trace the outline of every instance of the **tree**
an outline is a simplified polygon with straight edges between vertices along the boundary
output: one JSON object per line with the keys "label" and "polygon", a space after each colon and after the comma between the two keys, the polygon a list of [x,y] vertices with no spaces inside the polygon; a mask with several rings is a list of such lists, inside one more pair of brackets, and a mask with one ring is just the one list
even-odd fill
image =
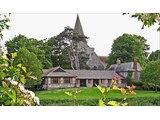
{"label": "tree", "polygon": [[10,18],[9,20],[10,13],[9,16],[6,15],[5,14],[3,19],[1,19],[1,13],[0,15],[0,41],[3,37],[2,31],[6,29],[9,29],[10,25],[9,27],[8,22],[10,22]]}
{"label": "tree", "polygon": [[[74,69],[78,69],[82,68],[83,69],[82,67],[86,67],[88,65],[83,65],[87,62],[84,62],[86,57],[87,56],[85,52],[80,49],[78,45],[80,41],[87,42],[86,40],[87,38],[86,36],[80,35],[73,30],[73,29],[69,27],[65,27],[64,32],[63,30],[60,34],[53,38],[49,39],[49,44],[52,45],[52,61],[57,61],[57,60],[59,61],[55,63],[57,63],[63,67],[63,66]],[[78,58],[82,57],[81,58],[81,59]],[[67,65],[71,64],[70,65],[70,66]]]}
{"label": "tree", "polygon": [[22,35],[17,35],[19,36],[15,36],[12,40],[6,42],[5,44],[7,47],[7,51],[8,49],[9,54],[14,52],[20,49],[20,48],[24,47],[31,52],[33,52],[37,57],[39,59],[43,66],[43,68],[50,68],[52,66],[51,61],[51,49],[46,43],[41,40],[37,40],[32,38],[27,38],[26,36]]}
{"label": "tree", "polygon": [[68,58],[69,54],[68,56],[68,49],[67,51],[68,47],[68,44],[60,40],[58,40],[54,37],[52,37],[48,39],[47,44],[52,48],[51,51],[52,55],[51,56],[52,65],[55,66],[60,66],[66,69],[67,69],[71,68],[70,63],[69,56]]}
{"label": "tree", "polygon": [[133,35],[133,37],[136,37],[141,43],[142,41],[143,48],[143,52],[142,56],[146,58],[146,60],[149,54],[150,53],[146,51],[150,50],[150,47],[147,43],[146,45],[147,39],[144,38],[144,37],[137,35]]}
{"label": "tree", "polygon": [[24,67],[25,66],[28,71],[29,71],[33,73],[31,74],[37,78],[37,80],[27,79],[25,86],[28,88],[33,88],[35,84],[36,85],[41,83],[42,69],[42,65],[38,58],[36,56],[33,52],[29,52],[26,48],[21,48],[17,51],[17,55],[14,60],[14,65],[21,63]]}
{"label": "tree", "polygon": [[[26,68],[20,64],[13,66],[13,62],[15,57],[16,57],[16,53],[12,53],[10,58],[6,58],[8,57],[6,55],[7,51],[4,46],[3,48],[0,44],[0,105],[3,106],[10,106],[17,105],[15,106],[26,105],[39,105],[39,98],[34,96],[36,95],[31,91],[25,89],[24,86],[25,80],[28,78],[33,78],[33,76],[31,76],[29,75],[31,74],[26,72]],[[3,19],[2,20],[0,15],[0,41],[3,37],[2,31],[6,29],[9,29],[9,25],[6,23],[9,22],[9,18],[5,16],[4,16],[5,18]]]}
{"label": "tree", "polygon": [[115,38],[113,45],[112,43],[111,53],[109,55],[107,63],[108,63],[108,68],[111,64],[115,64],[116,60],[119,59],[123,62],[130,62],[134,60],[134,58],[137,58],[141,65],[143,66],[144,64],[144,62],[148,54],[147,52],[146,52],[149,48],[147,44],[145,44],[146,40],[145,38],[144,40],[144,38],[140,36],[127,34],[122,34],[124,35],[120,36],[116,39]]}
{"label": "tree", "polygon": [[[160,25],[160,13],[136,13],[131,16],[132,17],[138,18],[138,20],[142,22],[143,22],[142,28],[143,30],[144,26],[150,27],[151,26],[155,24],[156,23],[158,23]],[[160,26],[159,26],[157,30],[158,31],[160,31]]]}
{"label": "tree", "polygon": [[144,82],[152,84],[155,86],[156,89],[157,87],[156,88],[157,85],[160,86],[160,73],[159,75],[160,71],[160,60],[156,61],[152,61],[147,64],[145,68],[141,73],[140,79]]}
{"label": "tree", "polygon": [[160,59],[160,50],[157,50],[153,52],[149,55],[149,60],[151,61],[155,61]]}

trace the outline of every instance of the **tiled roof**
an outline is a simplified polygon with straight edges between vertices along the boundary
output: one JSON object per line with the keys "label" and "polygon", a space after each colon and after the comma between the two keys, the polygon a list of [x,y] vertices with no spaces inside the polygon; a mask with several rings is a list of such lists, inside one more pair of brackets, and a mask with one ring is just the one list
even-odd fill
{"label": "tiled roof", "polygon": [[77,79],[113,79],[114,77],[115,72],[111,71],[101,70],[66,70],[67,72],[73,74],[77,76],[76,80]]}
{"label": "tiled roof", "polygon": [[[47,69],[43,69],[43,77],[76,77],[76,76],[67,72],[63,69],[60,67],[52,67],[54,68]],[[55,71],[59,69],[60,69],[60,71]]]}
{"label": "tiled roof", "polygon": [[[126,63],[122,63],[118,65],[116,64],[111,65],[108,70],[113,71],[111,70],[118,72],[122,72],[135,71],[133,68],[133,62],[128,62]],[[142,69],[139,63],[137,63],[137,70],[139,71],[143,70]]]}
{"label": "tiled roof", "polygon": [[[43,73],[43,77],[75,77],[77,79],[113,79],[114,77],[115,72],[114,71],[100,70],[65,70],[59,67],[55,67],[57,68],[45,69],[43,70],[44,74]],[[64,71],[55,71],[59,69],[61,69]]]}

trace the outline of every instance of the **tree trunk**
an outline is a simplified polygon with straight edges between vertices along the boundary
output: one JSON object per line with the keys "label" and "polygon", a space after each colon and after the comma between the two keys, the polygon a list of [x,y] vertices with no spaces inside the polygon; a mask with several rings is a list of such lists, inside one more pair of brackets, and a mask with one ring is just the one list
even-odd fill
{"label": "tree trunk", "polygon": [[69,53],[69,57],[71,65],[71,68],[74,70],[73,62],[72,57],[70,52],[67,53]]}
{"label": "tree trunk", "polygon": [[76,51],[76,59],[77,69],[80,69],[79,59],[78,55],[78,51]]}

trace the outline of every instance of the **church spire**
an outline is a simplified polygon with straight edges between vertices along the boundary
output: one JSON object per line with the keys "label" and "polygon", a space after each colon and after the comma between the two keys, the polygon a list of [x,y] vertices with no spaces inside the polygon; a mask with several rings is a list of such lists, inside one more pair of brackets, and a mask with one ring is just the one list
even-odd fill
{"label": "church spire", "polygon": [[83,31],[80,20],[79,15],[77,13],[77,17],[74,29],[75,32],[79,33],[79,35],[84,35]]}

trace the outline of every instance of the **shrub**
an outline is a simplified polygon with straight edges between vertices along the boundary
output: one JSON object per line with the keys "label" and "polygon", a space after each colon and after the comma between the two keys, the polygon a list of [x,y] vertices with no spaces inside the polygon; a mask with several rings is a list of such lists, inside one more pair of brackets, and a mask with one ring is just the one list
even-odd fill
{"label": "shrub", "polygon": [[143,83],[143,82],[139,80],[137,81],[133,80],[132,79],[131,84],[135,85],[137,90],[139,89],[140,91],[142,89]]}
{"label": "shrub", "polygon": [[[145,97],[137,97],[135,98],[128,98],[127,100],[128,106],[160,106],[160,97],[151,97],[153,98]],[[42,99],[43,100],[39,100],[41,101],[41,105],[44,106],[73,106],[73,101],[70,99],[60,100],[62,99],[56,100],[52,100],[54,99],[50,100]],[[97,106],[97,104],[98,100],[96,99],[80,99],[82,100],[77,100],[78,104],[79,102],[78,106]],[[121,101],[121,99],[119,98],[113,98],[115,99],[108,98],[106,102],[105,101],[106,105],[109,101],[113,100],[116,101]]]}
{"label": "shrub", "polygon": [[[13,61],[16,56],[16,53],[13,53],[11,59],[8,59],[5,54],[0,54],[0,105],[5,106],[14,106],[16,105],[21,106],[39,105],[39,98],[34,96],[36,95],[31,91],[25,89],[24,86],[25,83],[27,78],[32,78],[34,77],[29,75],[31,74],[26,72],[26,68],[19,64],[15,66],[13,66]],[[0,53],[4,53],[3,51],[5,50],[1,49]]]}

